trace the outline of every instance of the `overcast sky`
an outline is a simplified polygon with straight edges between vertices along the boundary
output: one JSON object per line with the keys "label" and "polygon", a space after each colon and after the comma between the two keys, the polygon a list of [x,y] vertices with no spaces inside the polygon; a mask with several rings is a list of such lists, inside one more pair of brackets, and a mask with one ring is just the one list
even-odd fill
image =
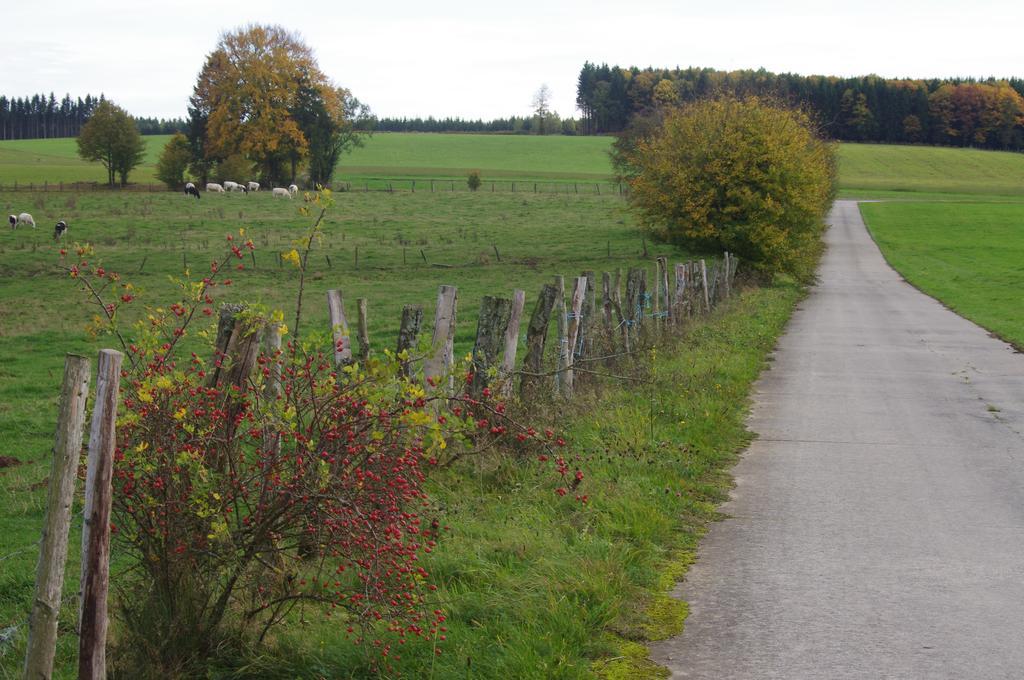
{"label": "overcast sky", "polygon": [[379,116],[453,116],[489,118],[528,114],[533,94],[544,82],[552,89],[554,109],[563,116],[575,115],[575,80],[584,61],[643,66],[705,66],[721,69],[756,68],[805,74],[858,75],[873,73],[889,77],[1024,76],[1024,0],[856,1],[832,9],[820,0],[740,0],[677,2],[646,0],[560,2],[556,0],[409,2],[402,0],[318,3],[256,0],[158,3],[121,0],[21,2],[7,2],[3,12],[4,44],[0,64],[0,93],[16,97],[43,91],[80,96],[102,92],[136,116],[184,117],[187,99],[206,54],[213,49],[221,32],[252,22],[277,23],[300,34],[316,53],[322,70],[361,99]]}

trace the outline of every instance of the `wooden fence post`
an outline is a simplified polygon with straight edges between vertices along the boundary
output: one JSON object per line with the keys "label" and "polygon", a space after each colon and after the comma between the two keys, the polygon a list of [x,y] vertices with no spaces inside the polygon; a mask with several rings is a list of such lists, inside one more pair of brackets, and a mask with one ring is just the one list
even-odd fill
{"label": "wooden fence post", "polygon": [[344,311],[341,293],[335,289],[327,290],[327,297],[330,323],[334,345],[334,357],[335,365],[340,367],[352,362],[351,342],[349,330]]}
{"label": "wooden fence post", "polygon": [[580,346],[580,358],[588,358],[592,355],[594,346],[593,337],[595,331],[597,319],[596,286],[596,276],[594,271],[588,270],[581,273],[586,279],[586,288],[582,311],[581,328],[582,342]]}
{"label": "wooden fence post", "polygon": [[397,344],[397,352],[401,366],[401,373],[407,377],[411,375],[411,362],[407,359],[400,359],[403,352],[409,353],[414,350],[417,344],[423,318],[423,305],[404,305],[402,312]]}
{"label": "wooden fence post", "polygon": [[367,300],[364,298],[357,298],[357,330],[359,345],[359,361],[365,365],[369,358],[370,348],[368,333],[367,306]]}
{"label": "wooden fence post", "polygon": [[99,352],[96,395],[89,441],[82,546],[82,603],[81,607],[78,676],[80,680],[104,680],[106,673],[107,596],[109,583],[110,521],[112,494],[112,470],[122,354],[114,350],[104,349]]}
{"label": "wooden fence post", "polygon": [[524,374],[520,383],[520,395],[524,398],[528,397],[532,386],[536,384],[539,379],[536,374],[539,374],[543,366],[543,358],[549,324],[557,293],[556,287],[550,284],[544,284],[532,313],[527,329],[526,351],[523,367]]}
{"label": "wooden fence post", "polygon": [[685,299],[687,287],[687,269],[685,264],[677,262],[674,266],[674,283],[675,287],[672,304],[673,306],[673,319],[675,323],[680,324],[685,313]]}
{"label": "wooden fence post", "polygon": [[626,287],[626,299],[627,307],[625,313],[634,329],[634,337],[638,337],[640,329],[643,325],[644,310],[646,299],[646,270],[642,268],[632,268],[628,271]]}
{"label": "wooden fence post", "polygon": [[555,280],[556,293],[554,311],[556,315],[558,344],[557,349],[557,365],[554,383],[556,395],[563,394],[565,390],[566,371],[568,370],[571,354],[571,350],[568,344],[568,337],[567,310],[565,302],[565,291],[564,278],[556,275]]}
{"label": "wooden fence post", "polygon": [[710,312],[710,300],[708,286],[707,269],[705,260],[702,258],[699,262],[700,273],[701,279],[701,283],[703,294],[704,307],[705,313]]}
{"label": "wooden fence post", "polygon": [[525,294],[523,290],[516,289],[513,293],[512,304],[509,320],[505,335],[504,349],[500,371],[500,375],[502,379],[501,393],[506,396],[510,395],[512,391],[512,376],[514,372],[522,315],[525,304]]}
{"label": "wooden fence post", "polygon": [[725,273],[724,280],[724,294],[726,298],[731,297],[731,283],[730,279],[731,270],[730,253],[725,250],[724,257],[724,269]]}
{"label": "wooden fence post", "polygon": [[457,290],[456,286],[442,285],[439,289],[433,330],[431,355],[427,358],[424,368],[425,378],[435,380],[443,376],[448,376],[450,387],[453,381],[450,374],[454,361],[453,348],[457,306]]}
{"label": "wooden fence post", "polygon": [[572,398],[574,383],[574,374],[573,369],[582,323],[582,311],[587,288],[587,277],[576,277],[571,300],[571,311],[568,315],[568,357],[565,374],[565,378],[562,383],[564,397]]}
{"label": "wooden fence post", "polygon": [[490,381],[489,371],[495,366],[498,353],[501,349],[509,322],[512,304],[511,299],[484,296],[481,303],[475,344],[472,355],[472,364],[473,376],[470,392],[472,396],[479,398]]}
{"label": "wooden fence post", "polygon": [[658,277],[657,286],[660,292],[659,296],[661,300],[660,319],[661,323],[659,325],[663,328],[670,322],[672,315],[672,309],[670,293],[667,258],[663,256],[657,258],[657,271]]}
{"label": "wooden fence post", "polygon": [[81,450],[90,378],[90,364],[87,358],[68,353],[66,358],[51,468],[46,512],[37,568],[35,596],[30,615],[24,674],[26,680],[49,679],[52,673],[65,568],[68,551],[69,530],[78,463]]}

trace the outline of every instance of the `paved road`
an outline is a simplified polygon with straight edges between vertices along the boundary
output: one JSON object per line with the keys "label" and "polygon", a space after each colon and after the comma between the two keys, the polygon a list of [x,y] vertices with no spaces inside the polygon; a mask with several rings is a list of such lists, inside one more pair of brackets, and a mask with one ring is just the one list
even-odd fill
{"label": "paved road", "polygon": [[856,203],[840,201],[833,209],[819,284],[795,314],[758,386],[749,426],[760,435],[735,469],[737,488],[723,509],[731,518],[715,525],[701,544],[699,558],[679,591],[692,605],[683,635],[654,646],[651,658],[672,668],[675,678],[941,679],[1024,678],[1024,356],[905,283],[884,261],[862,223]]}

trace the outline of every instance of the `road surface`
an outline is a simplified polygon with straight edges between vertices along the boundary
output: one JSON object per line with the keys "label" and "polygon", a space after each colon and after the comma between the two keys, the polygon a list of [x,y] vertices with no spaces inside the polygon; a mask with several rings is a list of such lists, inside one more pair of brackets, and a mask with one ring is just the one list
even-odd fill
{"label": "road surface", "polygon": [[819,284],[796,311],[757,387],[749,427],[760,435],[734,470],[737,486],[723,510],[730,518],[714,525],[701,544],[698,559],[678,591],[692,607],[683,635],[652,646],[652,659],[673,669],[673,678],[948,679],[1024,678],[1024,356],[904,282],[886,263],[865,229],[855,202],[838,201],[832,211]]}

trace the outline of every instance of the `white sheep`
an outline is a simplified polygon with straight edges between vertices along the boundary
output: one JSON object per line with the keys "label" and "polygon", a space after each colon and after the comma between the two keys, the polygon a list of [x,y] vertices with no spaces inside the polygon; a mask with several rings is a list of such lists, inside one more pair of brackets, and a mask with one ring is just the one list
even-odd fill
{"label": "white sheep", "polygon": [[190,182],[185,184],[184,191],[184,195],[189,196],[193,196],[197,199],[200,199],[200,194],[196,187],[193,183]]}
{"label": "white sheep", "polygon": [[278,187],[272,189],[272,196],[275,198],[287,198],[291,199],[293,194],[287,189]]}
{"label": "white sheep", "polygon": [[255,192],[259,191],[260,187],[259,182],[251,181],[247,183],[248,190],[251,192]]}
{"label": "white sheep", "polygon": [[36,225],[31,214],[24,212],[17,216],[13,215],[8,216],[11,229],[15,229],[18,225],[24,224],[36,229]]}
{"label": "white sheep", "polygon": [[206,183],[206,191],[208,192],[225,193],[224,187],[217,183]]}
{"label": "white sheep", "polygon": [[291,196],[293,196],[298,192],[298,188],[296,184],[292,184],[288,187],[288,191]]}

